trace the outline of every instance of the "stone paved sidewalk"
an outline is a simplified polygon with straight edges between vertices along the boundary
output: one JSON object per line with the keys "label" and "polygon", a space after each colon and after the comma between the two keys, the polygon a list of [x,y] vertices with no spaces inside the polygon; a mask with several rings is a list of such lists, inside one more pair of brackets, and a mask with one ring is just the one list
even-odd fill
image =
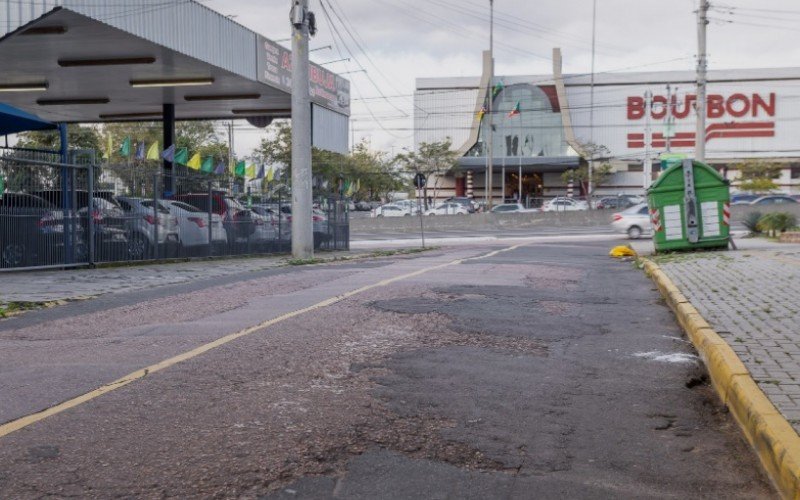
{"label": "stone paved sidewalk", "polygon": [[774,250],[753,250],[669,255],[657,259],[661,267],[710,324],[729,344],[739,356],[759,386],[796,430],[800,433],[800,247],[788,246],[776,246]]}

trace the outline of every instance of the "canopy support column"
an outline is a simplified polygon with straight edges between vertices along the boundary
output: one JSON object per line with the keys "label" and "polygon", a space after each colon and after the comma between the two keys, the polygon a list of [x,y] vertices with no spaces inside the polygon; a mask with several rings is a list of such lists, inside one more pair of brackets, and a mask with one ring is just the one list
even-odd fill
{"label": "canopy support column", "polygon": [[[175,105],[171,103],[163,103],[163,149],[165,150],[175,144]],[[173,162],[163,159],[163,195],[165,199],[175,194],[173,181],[174,177]]]}

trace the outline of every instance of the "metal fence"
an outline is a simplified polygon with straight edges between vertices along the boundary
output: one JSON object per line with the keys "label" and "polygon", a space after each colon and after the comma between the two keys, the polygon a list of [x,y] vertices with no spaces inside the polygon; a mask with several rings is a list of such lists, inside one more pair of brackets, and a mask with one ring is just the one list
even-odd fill
{"label": "metal fence", "polygon": [[[32,152],[15,151],[0,158],[0,270],[33,268],[82,266],[106,262],[126,262],[170,258],[263,254],[289,251],[291,246],[291,214],[290,191],[283,185],[272,186],[259,182],[247,187],[241,179],[180,171],[167,180],[169,189],[166,193],[162,171],[154,166],[148,169],[126,165],[101,167],[90,164],[61,164],[48,157]],[[334,197],[318,198],[313,214],[314,241],[316,250],[349,250],[349,213],[347,200]]]}

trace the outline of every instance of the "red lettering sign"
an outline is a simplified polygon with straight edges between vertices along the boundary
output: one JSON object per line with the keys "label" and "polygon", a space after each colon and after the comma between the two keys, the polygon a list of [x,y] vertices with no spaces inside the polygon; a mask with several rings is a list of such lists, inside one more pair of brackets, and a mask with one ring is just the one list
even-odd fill
{"label": "red lettering sign", "polygon": [[[708,118],[717,119],[727,117],[735,118],[752,117],[774,117],[776,108],[776,93],[769,93],[766,99],[758,94],[735,93],[727,97],[719,94],[711,94],[706,97],[706,112]],[[695,94],[687,94],[681,99],[673,95],[669,104],[666,96],[656,95],[652,97],[651,118],[657,120],[664,119],[669,112],[677,119],[683,119],[693,115],[697,99]],[[644,98],[639,96],[629,96],[627,100],[627,120],[638,120],[644,118],[646,104]]]}
{"label": "red lettering sign", "polygon": [[627,98],[627,116],[629,120],[635,120],[644,117],[645,111],[645,102],[643,97],[634,96]]}

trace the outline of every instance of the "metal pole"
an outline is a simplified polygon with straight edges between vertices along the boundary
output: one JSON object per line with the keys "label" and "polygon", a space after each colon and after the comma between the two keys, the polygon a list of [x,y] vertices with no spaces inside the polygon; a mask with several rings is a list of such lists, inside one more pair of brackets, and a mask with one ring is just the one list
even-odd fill
{"label": "metal pole", "polygon": [[292,40],[292,108],[291,112],[292,128],[292,256],[298,259],[308,259],[313,257],[312,196],[311,176],[312,172],[311,147],[311,108],[309,94],[309,66],[308,51],[309,29],[308,0],[294,0],[291,15],[293,33]]}
{"label": "metal pole", "polygon": [[233,121],[228,122],[228,137],[229,141],[228,148],[228,168],[230,168],[233,163],[234,155],[234,136]]}
{"label": "metal pole", "polygon": [[[666,153],[671,153],[671,139],[674,132],[673,117],[674,119],[674,105],[671,85],[667,83],[667,114],[666,125],[664,133],[665,143],[665,149]],[[677,93],[677,86],[676,88],[676,95]]]}
{"label": "metal pole", "polygon": [[596,18],[597,0],[593,0],[592,23],[591,67],[590,88],[590,101],[589,136],[589,140],[592,150],[588,165],[587,193],[587,202],[590,210],[592,207],[592,201],[591,197],[593,188],[594,154],[593,136],[594,118],[594,94],[595,72],[595,53],[596,31]]}
{"label": "metal pole", "polygon": [[95,223],[93,215],[94,205],[93,201],[94,191],[94,166],[90,163],[88,166],[87,192],[88,190],[87,211],[88,243],[88,264],[92,267],[95,263]]}
{"label": "metal pole", "polygon": [[423,213],[422,206],[420,198],[421,194],[421,189],[419,188],[417,189],[418,197],[418,214],[420,222],[420,230],[422,247],[424,250],[425,246],[424,230]]}
{"label": "metal pole", "polygon": [[[164,103],[162,107],[163,115],[163,149],[166,149],[175,144],[175,104]],[[172,161],[163,160],[164,181],[163,183],[164,195],[171,194],[173,190],[173,181],[174,167]]]}
{"label": "metal pole", "polygon": [[488,83],[489,88],[488,93],[489,100],[488,105],[488,117],[487,168],[487,172],[485,184],[486,194],[486,206],[488,211],[491,211],[493,200],[493,97],[494,62],[493,53],[493,0],[489,0],[490,8],[490,46],[489,50],[490,60],[490,77]]}
{"label": "metal pole", "polygon": [[697,22],[698,44],[697,79],[697,98],[696,107],[697,117],[695,143],[696,141],[695,159],[701,162],[705,161],[706,106],[706,72],[707,68],[706,49],[706,40],[707,12],[709,8],[709,4],[708,0],[701,0],[698,11]]}
{"label": "metal pole", "polygon": [[207,256],[210,257],[213,255],[213,230],[212,226],[213,218],[212,203],[213,205],[212,182],[208,181],[207,185],[208,205],[208,236],[209,240],[207,252]]}
{"label": "metal pole", "polygon": [[643,174],[643,187],[645,190],[649,187],[652,176],[652,134],[651,123],[652,101],[652,92],[648,89],[645,93],[645,152]]}
{"label": "metal pole", "polygon": [[153,177],[153,205],[154,215],[153,234],[154,254],[156,259],[160,259],[159,230],[159,202],[158,204],[159,197],[158,193],[159,189],[159,175],[155,174]]}

